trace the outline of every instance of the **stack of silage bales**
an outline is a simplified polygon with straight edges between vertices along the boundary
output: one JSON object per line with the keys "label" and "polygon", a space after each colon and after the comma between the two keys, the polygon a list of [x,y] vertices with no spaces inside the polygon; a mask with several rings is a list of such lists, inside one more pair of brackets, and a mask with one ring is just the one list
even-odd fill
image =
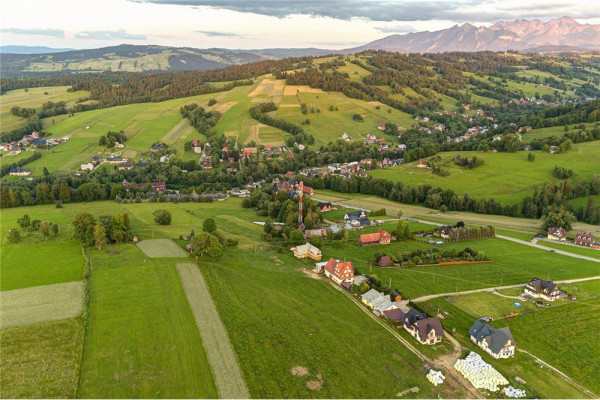
{"label": "stack of silage bales", "polygon": [[470,352],[468,356],[464,359],[458,359],[453,367],[462,374],[467,379],[472,383],[475,388],[482,389],[486,389],[490,391],[499,391],[499,386],[508,385],[509,382],[497,371],[489,364],[484,361],[483,360],[480,355],[474,352]]}
{"label": "stack of silage bales", "polygon": [[436,371],[430,368],[429,372],[426,377],[431,383],[435,386],[442,384],[445,378],[445,377],[441,371]]}
{"label": "stack of silage bales", "polygon": [[526,397],[526,391],[524,390],[515,388],[511,386],[509,386],[503,389],[503,390],[506,397],[515,398],[522,398]]}

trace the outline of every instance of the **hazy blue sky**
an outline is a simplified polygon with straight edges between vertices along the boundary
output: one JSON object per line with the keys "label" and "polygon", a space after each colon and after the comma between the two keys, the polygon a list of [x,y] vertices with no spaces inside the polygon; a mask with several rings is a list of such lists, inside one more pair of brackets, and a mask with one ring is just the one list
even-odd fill
{"label": "hazy blue sky", "polygon": [[53,47],[94,48],[124,43],[139,44],[154,44],[203,48],[218,47],[234,48],[315,47],[336,49],[356,46],[395,33],[426,30],[438,30],[466,22],[487,26],[500,20],[511,20],[519,18],[546,20],[567,15],[582,23],[600,23],[600,2],[592,0],[467,0],[452,1],[432,0],[361,1],[343,0],[298,1],[246,0],[25,0],[2,0],[0,7],[1,20],[0,41],[1,45],[44,45]]}

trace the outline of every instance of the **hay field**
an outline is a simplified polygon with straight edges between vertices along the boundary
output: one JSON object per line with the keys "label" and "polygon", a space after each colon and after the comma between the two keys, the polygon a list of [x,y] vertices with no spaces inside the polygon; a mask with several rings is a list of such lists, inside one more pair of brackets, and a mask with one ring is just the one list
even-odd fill
{"label": "hay field", "polygon": [[324,93],[322,89],[318,88],[311,88],[310,86],[306,85],[286,85],[284,91],[284,96],[294,96],[298,93],[296,92],[305,93]]}
{"label": "hay field", "polygon": [[227,333],[213,302],[207,286],[197,265],[193,263],[178,263],[177,268],[181,281],[197,325],[211,368],[219,394],[221,398],[249,398],[250,395],[243,380],[235,354],[229,341]]}
{"label": "hay field", "polygon": [[0,329],[4,329],[17,326],[72,318],[79,316],[83,310],[84,282],[67,282],[57,284],[33,287],[0,292]]}
{"label": "hay field", "polygon": [[187,255],[183,249],[182,249],[176,244],[172,240],[166,239],[151,239],[149,240],[145,240],[137,243],[138,248],[144,252],[148,257],[155,258],[175,258],[186,257]]}
{"label": "hay field", "polygon": [[1,398],[78,398],[77,389],[84,337],[84,321],[80,318],[35,324],[0,330],[0,370]]}

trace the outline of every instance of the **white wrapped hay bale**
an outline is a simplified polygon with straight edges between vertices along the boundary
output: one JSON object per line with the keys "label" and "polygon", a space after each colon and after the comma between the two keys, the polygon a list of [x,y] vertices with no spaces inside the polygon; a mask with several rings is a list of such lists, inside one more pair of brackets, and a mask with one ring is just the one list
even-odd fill
{"label": "white wrapped hay bale", "polygon": [[426,377],[434,386],[437,386],[443,383],[445,377],[441,371],[436,371],[430,368],[429,372]]}
{"label": "white wrapped hay bale", "polygon": [[506,397],[515,398],[522,398],[526,397],[526,391],[524,390],[515,388],[511,386],[509,386],[503,389],[503,390]]}
{"label": "white wrapped hay bale", "polygon": [[508,385],[509,382],[497,371],[489,364],[484,361],[478,353],[470,352],[468,356],[464,359],[458,359],[453,367],[464,376],[468,380],[472,383],[475,388],[482,389],[486,389],[490,391],[499,391],[499,386]]}

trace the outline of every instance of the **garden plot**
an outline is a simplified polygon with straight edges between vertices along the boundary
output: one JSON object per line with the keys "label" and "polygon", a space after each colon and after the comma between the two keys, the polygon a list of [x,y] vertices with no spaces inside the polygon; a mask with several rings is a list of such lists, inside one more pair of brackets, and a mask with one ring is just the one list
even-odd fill
{"label": "garden plot", "polygon": [[69,282],[0,292],[0,329],[35,323],[73,318],[81,314],[83,305],[84,287],[84,282]]}
{"label": "garden plot", "polygon": [[144,252],[148,257],[153,258],[176,258],[187,257],[185,251],[179,247],[176,243],[168,239],[152,239],[150,240],[145,240],[137,243],[138,248]]}

